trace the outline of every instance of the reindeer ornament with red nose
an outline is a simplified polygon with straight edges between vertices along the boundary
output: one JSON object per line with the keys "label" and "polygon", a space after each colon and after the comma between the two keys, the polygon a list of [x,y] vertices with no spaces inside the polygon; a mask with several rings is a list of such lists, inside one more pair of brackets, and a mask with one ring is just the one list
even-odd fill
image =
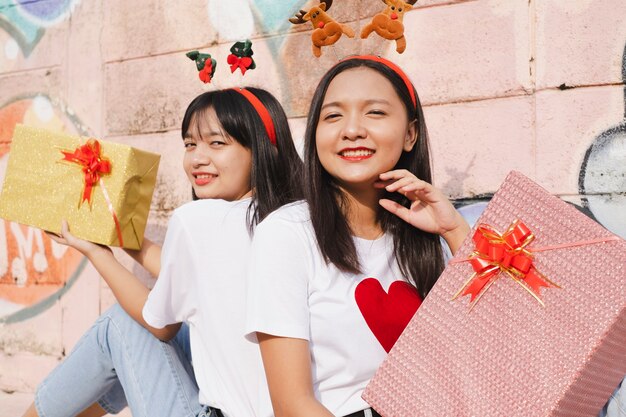
{"label": "reindeer ornament with red nose", "polygon": [[398,53],[403,53],[406,48],[406,41],[404,34],[403,16],[406,11],[411,9],[418,0],[409,0],[406,2],[402,0],[382,0],[386,5],[385,10],[377,14],[372,18],[371,22],[364,27],[361,32],[360,37],[365,39],[374,31],[383,38],[396,41],[396,49]]}
{"label": "reindeer ornament with red nose", "polygon": [[313,25],[314,29],[311,36],[313,53],[317,57],[321,57],[321,46],[330,46],[337,42],[343,34],[350,38],[354,38],[354,31],[349,26],[341,24],[334,20],[326,13],[331,7],[333,0],[321,0],[319,6],[312,7],[308,12],[301,10],[293,17],[288,20],[294,24],[301,24],[310,21]]}

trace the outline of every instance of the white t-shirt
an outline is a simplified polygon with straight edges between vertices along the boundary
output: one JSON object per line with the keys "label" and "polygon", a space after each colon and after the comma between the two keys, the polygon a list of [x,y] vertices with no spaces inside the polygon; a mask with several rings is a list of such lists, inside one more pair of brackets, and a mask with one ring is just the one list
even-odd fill
{"label": "white t-shirt", "polygon": [[246,217],[250,199],[233,202],[218,200],[201,200],[186,204],[174,211],[169,223],[162,251],[161,270],[157,281],[143,309],[143,316],[147,323],[156,328],[183,321],[189,323],[191,348],[196,379],[200,390],[199,400],[201,404],[221,409],[225,416],[234,417],[269,416],[273,413],[257,414],[259,398],[265,396],[269,398],[258,345],[244,337],[246,298],[245,284],[250,252],[251,238],[247,226]]}
{"label": "white t-shirt", "polygon": [[[254,234],[252,256],[248,277],[248,313],[246,325],[246,333],[260,332],[278,336],[308,340],[311,354],[313,385],[316,398],[336,416],[343,416],[370,407],[360,396],[386,355],[386,351],[370,329],[355,299],[355,290],[366,278],[376,278],[386,293],[392,283],[403,279],[393,253],[393,238],[387,234],[376,240],[354,239],[363,274],[346,273],[325,262],[319,250],[310,218],[307,204],[301,202],[285,206],[271,214],[258,227]],[[261,408],[265,413],[272,408],[267,401]]]}

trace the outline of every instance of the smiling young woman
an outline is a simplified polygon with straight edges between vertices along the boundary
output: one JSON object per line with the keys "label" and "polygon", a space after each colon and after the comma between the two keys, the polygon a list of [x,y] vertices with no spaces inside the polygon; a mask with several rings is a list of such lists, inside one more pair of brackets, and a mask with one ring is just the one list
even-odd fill
{"label": "smiling young woman", "polygon": [[[469,227],[442,193],[431,185],[428,137],[422,110],[414,88],[402,70],[389,61],[373,56],[347,58],[330,69],[320,81],[312,101],[305,136],[305,203],[288,205],[271,214],[257,229],[253,242],[253,255],[249,271],[247,331],[258,336],[271,396],[271,406],[276,416],[376,416],[361,397],[363,390],[402,330],[407,310],[414,311],[436,281],[444,265],[442,238],[454,253],[469,231]],[[377,306],[370,302],[383,292],[388,292],[392,285],[404,287],[410,293],[391,315],[373,314]]]}
{"label": "smiling young woman", "polygon": [[372,188],[373,183],[379,180],[378,174],[392,170],[402,153],[411,151],[417,139],[414,121],[410,124],[401,100],[394,90],[390,82],[381,74],[363,67],[357,67],[338,74],[327,90],[321,110],[316,131],[316,150],[321,164],[336,183],[343,187],[362,187],[373,196],[380,193]]}
{"label": "smiling young woman", "polygon": [[25,416],[94,416],[118,412],[128,404],[134,416],[210,416],[247,417],[256,415],[257,401],[267,391],[258,347],[244,338],[246,277],[252,235],[257,224],[276,208],[301,198],[302,162],[295,149],[285,113],[276,98],[263,89],[248,88],[211,91],[196,97],[186,109],[181,131],[185,148],[183,166],[197,200],[176,208],[170,219],[163,248],[145,241],[141,251],[131,254],[158,279],[152,291],[119,263],[108,248],[75,238],[65,225],[62,236],[54,237],[58,242],[72,246],[84,254],[107,282],[119,303],[103,314],[70,354],[38,387],[34,403]]}
{"label": "smiling young woman", "polygon": [[244,146],[223,130],[214,109],[210,107],[202,112],[195,113],[188,122],[192,128],[187,130],[184,139],[185,153],[183,159],[183,167],[194,190],[196,197],[200,199],[208,198],[230,200],[238,200],[252,195],[250,176],[251,172],[249,168],[252,164],[252,151]]}

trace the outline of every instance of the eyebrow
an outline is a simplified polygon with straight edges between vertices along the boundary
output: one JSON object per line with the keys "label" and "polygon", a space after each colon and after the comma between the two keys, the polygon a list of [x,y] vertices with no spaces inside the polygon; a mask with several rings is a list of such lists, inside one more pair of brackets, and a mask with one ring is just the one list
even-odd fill
{"label": "eyebrow", "polygon": [[[366,105],[377,104],[384,104],[389,105],[390,103],[388,100],[384,99],[369,99],[364,101]],[[334,101],[334,102],[327,103],[323,105],[319,110],[323,110],[328,107],[341,107],[342,102],[338,101]]]}
{"label": "eyebrow", "polygon": [[[217,136],[223,136],[221,132],[217,131],[210,131],[206,132],[200,132],[200,136],[201,138]],[[183,136],[183,139],[191,139],[192,137],[192,135],[188,133]]]}

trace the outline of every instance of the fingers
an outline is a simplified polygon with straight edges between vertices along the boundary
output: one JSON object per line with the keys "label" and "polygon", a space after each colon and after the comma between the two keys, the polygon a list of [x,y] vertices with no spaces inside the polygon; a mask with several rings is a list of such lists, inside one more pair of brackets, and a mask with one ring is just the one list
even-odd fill
{"label": "fingers", "polygon": [[55,233],[46,231],[45,233],[49,236],[50,239],[60,244],[67,244],[66,240],[61,236]]}
{"label": "fingers", "polygon": [[398,180],[380,180],[374,182],[374,187],[379,189],[384,188],[391,192],[398,191],[399,188],[416,181],[423,184],[428,185],[428,183],[422,181],[414,177],[408,177],[406,178],[402,178]]}
{"label": "fingers", "polygon": [[44,233],[50,237],[51,238],[60,238],[62,237],[58,234],[50,231],[45,231],[44,229]]}
{"label": "fingers", "polygon": [[421,195],[428,193],[433,187],[428,183],[419,179],[413,174],[406,170],[395,170],[380,174],[380,181],[378,181],[373,185],[377,188],[384,188],[389,192],[397,192],[402,194],[414,201],[422,198]]}
{"label": "fingers", "polygon": [[433,187],[429,184],[423,181],[417,183],[413,182],[402,187],[397,191],[404,193],[408,193],[412,192],[419,193],[425,195],[429,193],[433,190]]}
{"label": "fingers", "polygon": [[53,240],[58,243],[65,244],[63,245],[68,245],[68,235],[71,236],[71,234],[69,234],[69,228],[68,224],[66,220],[62,220],[61,229],[62,230],[58,233],[47,231],[44,232]]}
{"label": "fingers", "polygon": [[383,173],[378,176],[382,180],[396,180],[407,176],[411,176],[415,177],[412,173],[407,170],[403,169],[398,169],[400,170],[394,170]]}
{"label": "fingers", "polygon": [[395,192],[409,185],[414,184],[414,182],[418,180],[414,177],[405,177],[400,179],[399,179],[385,187],[387,191],[391,192]]}
{"label": "fingers", "polygon": [[71,234],[68,222],[64,219],[65,220],[62,220],[61,234],[65,239],[69,241],[69,240],[74,239],[74,236]]}
{"label": "fingers", "polygon": [[66,245],[70,245],[70,241],[73,237],[69,231],[69,226],[66,220],[62,220],[61,229],[60,233],[56,233],[47,231],[45,233],[54,241],[60,244]]}
{"label": "fingers", "polygon": [[65,236],[68,232],[69,234],[69,226],[66,220],[64,219],[62,220],[61,231],[61,235]]}
{"label": "fingers", "polygon": [[378,182],[387,182],[391,184],[387,186],[388,191],[396,191],[401,188],[409,184],[415,184],[416,189],[422,188],[433,187],[429,183],[418,178],[413,174],[407,170],[401,169],[403,170],[396,170],[383,173],[379,175],[380,181]]}
{"label": "fingers", "polygon": [[388,199],[379,199],[379,204],[388,211],[397,216],[406,222],[410,223],[409,219],[410,217],[410,210],[398,203]]}

